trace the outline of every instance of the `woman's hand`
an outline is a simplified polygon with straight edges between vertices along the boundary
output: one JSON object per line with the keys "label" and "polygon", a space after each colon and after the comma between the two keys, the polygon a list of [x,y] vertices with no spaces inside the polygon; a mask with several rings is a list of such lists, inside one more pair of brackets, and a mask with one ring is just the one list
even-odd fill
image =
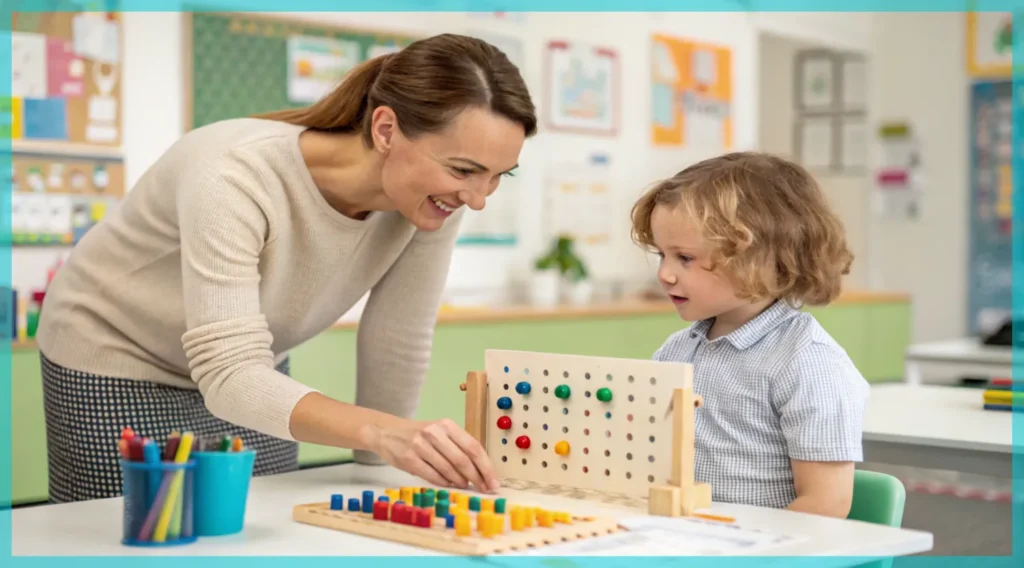
{"label": "woman's hand", "polygon": [[371,438],[371,451],[388,464],[442,487],[455,487],[466,489],[470,483],[479,491],[489,492],[497,490],[499,486],[490,461],[482,446],[463,429],[448,418],[436,421],[409,421],[401,426],[376,428]]}

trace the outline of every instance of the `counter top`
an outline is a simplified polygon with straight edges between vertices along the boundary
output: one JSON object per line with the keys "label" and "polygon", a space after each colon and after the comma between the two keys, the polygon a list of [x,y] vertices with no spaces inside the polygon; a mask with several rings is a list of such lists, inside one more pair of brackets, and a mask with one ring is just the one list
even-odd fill
{"label": "counter top", "polygon": [[[496,308],[474,307],[443,307],[439,313],[437,321],[438,325],[458,323],[491,323],[507,321],[533,321],[670,314],[675,312],[675,308],[669,301],[638,298],[582,305],[563,304],[549,307],[545,306],[517,305]],[[852,290],[843,293],[831,306],[880,304],[881,303],[905,303],[910,301],[909,294],[897,292],[871,291],[858,291]],[[335,330],[356,329],[358,321],[340,321],[330,328]],[[14,342],[13,349],[35,349],[36,345],[34,341]]]}
{"label": "counter top", "polygon": [[[512,321],[531,320],[551,320],[646,315],[670,314],[675,312],[675,307],[666,300],[634,298],[625,300],[581,305],[565,304],[550,307],[544,306],[518,305],[494,308],[462,308],[456,307],[442,308],[438,316],[438,324]],[[910,302],[909,294],[896,292],[850,291],[843,293],[831,306],[860,304],[901,303]],[[358,325],[355,321],[338,322],[332,329],[352,329]]]}

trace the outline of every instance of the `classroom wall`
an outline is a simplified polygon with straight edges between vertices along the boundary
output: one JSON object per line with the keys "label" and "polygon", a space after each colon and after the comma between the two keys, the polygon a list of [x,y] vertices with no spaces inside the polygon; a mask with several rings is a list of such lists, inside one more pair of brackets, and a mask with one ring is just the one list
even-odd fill
{"label": "classroom wall", "polygon": [[[830,198],[843,217],[857,258],[849,282],[860,288],[908,291],[913,299],[912,337],[916,343],[960,337],[967,333],[967,276],[969,191],[968,176],[969,79],[965,70],[965,16],[961,13],[871,13],[870,24],[852,17],[847,33],[830,28],[826,37],[808,35],[800,27],[781,21],[773,23],[759,41],[762,77],[760,81],[759,142],[764,150],[788,154],[792,137],[792,67],[783,65],[799,47],[833,47],[863,51],[869,57],[869,122],[875,130],[885,120],[907,120],[923,142],[923,174],[927,183],[920,219],[911,221],[888,219],[878,214],[872,194],[873,179],[842,176],[819,176]],[[816,13],[797,23],[811,25]]]}
{"label": "classroom wall", "polygon": [[874,247],[881,288],[908,291],[913,297],[913,339],[918,342],[955,338],[966,334],[968,227],[969,206],[968,165],[969,83],[965,68],[965,14],[953,13],[881,13],[875,15],[872,66],[872,104],[876,124],[881,120],[908,120],[921,138],[923,150],[923,172],[927,183],[920,218],[915,222],[879,219],[873,225],[878,246]]}
{"label": "classroom wall", "polygon": [[[451,289],[488,285],[510,267],[512,275],[522,277],[546,242],[541,240],[539,222],[544,175],[552,160],[572,162],[599,151],[612,159],[612,176],[616,194],[614,244],[602,251],[585,250],[597,280],[619,282],[625,292],[652,280],[656,263],[632,244],[628,237],[628,211],[636,196],[658,178],[668,176],[695,161],[723,151],[713,147],[688,147],[678,150],[657,150],[650,147],[647,126],[650,114],[648,69],[650,33],[661,32],[720,44],[733,49],[734,139],[736,149],[756,148],[760,141],[759,76],[775,74],[775,69],[759,69],[758,36],[762,30],[853,48],[862,47],[870,41],[874,14],[810,13],[571,13],[529,13],[525,23],[490,21],[461,13],[364,13],[301,13],[282,16],[429,34],[447,31],[470,33],[477,29],[521,37],[526,48],[525,76],[532,91],[539,95],[542,87],[543,42],[560,37],[607,45],[620,51],[622,116],[620,136],[609,138],[543,133],[526,144],[517,181],[520,194],[522,246],[514,250],[487,248],[460,248],[454,257],[449,283]],[[126,164],[126,181],[129,187],[184,132],[182,38],[182,15],[176,12],[132,12],[124,14],[123,151]],[[40,286],[55,250],[40,252],[15,250],[15,284],[20,287]]]}
{"label": "classroom wall", "polygon": [[[794,94],[796,69],[795,58],[802,49],[842,49],[846,46],[786,36],[771,32],[760,34],[758,45],[759,65],[764,72],[760,75],[759,120],[759,145],[762,150],[794,159]],[[831,205],[844,223],[849,247],[855,258],[850,273],[844,280],[844,286],[853,289],[869,289],[872,260],[869,248],[870,200],[870,175],[842,175],[814,173]],[[856,45],[858,54],[866,51]]]}

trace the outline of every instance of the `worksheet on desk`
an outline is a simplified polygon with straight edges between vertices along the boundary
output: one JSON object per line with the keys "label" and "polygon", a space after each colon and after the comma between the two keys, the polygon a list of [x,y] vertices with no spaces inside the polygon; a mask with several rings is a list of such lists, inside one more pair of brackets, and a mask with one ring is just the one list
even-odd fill
{"label": "worksheet on desk", "polygon": [[608,535],[535,548],[510,554],[517,556],[677,556],[696,555],[700,556],[721,555],[754,554],[777,546],[792,544],[806,539],[789,535],[745,529],[738,525],[695,518],[639,517],[619,521],[626,530]]}

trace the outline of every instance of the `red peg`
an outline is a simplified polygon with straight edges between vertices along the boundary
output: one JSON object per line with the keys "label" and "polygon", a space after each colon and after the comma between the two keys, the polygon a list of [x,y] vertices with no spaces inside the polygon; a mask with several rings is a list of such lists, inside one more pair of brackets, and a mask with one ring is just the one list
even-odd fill
{"label": "red peg", "polygon": [[511,429],[512,423],[511,419],[507,416],[501,416],[497,421],[497,426],[501,429],[506,430]]}
{"label": "red peg", "polygon": [[529,437],[524,435],[520,436],[516,439],[516,446],[521,449],[528,449],[531,443]]}

